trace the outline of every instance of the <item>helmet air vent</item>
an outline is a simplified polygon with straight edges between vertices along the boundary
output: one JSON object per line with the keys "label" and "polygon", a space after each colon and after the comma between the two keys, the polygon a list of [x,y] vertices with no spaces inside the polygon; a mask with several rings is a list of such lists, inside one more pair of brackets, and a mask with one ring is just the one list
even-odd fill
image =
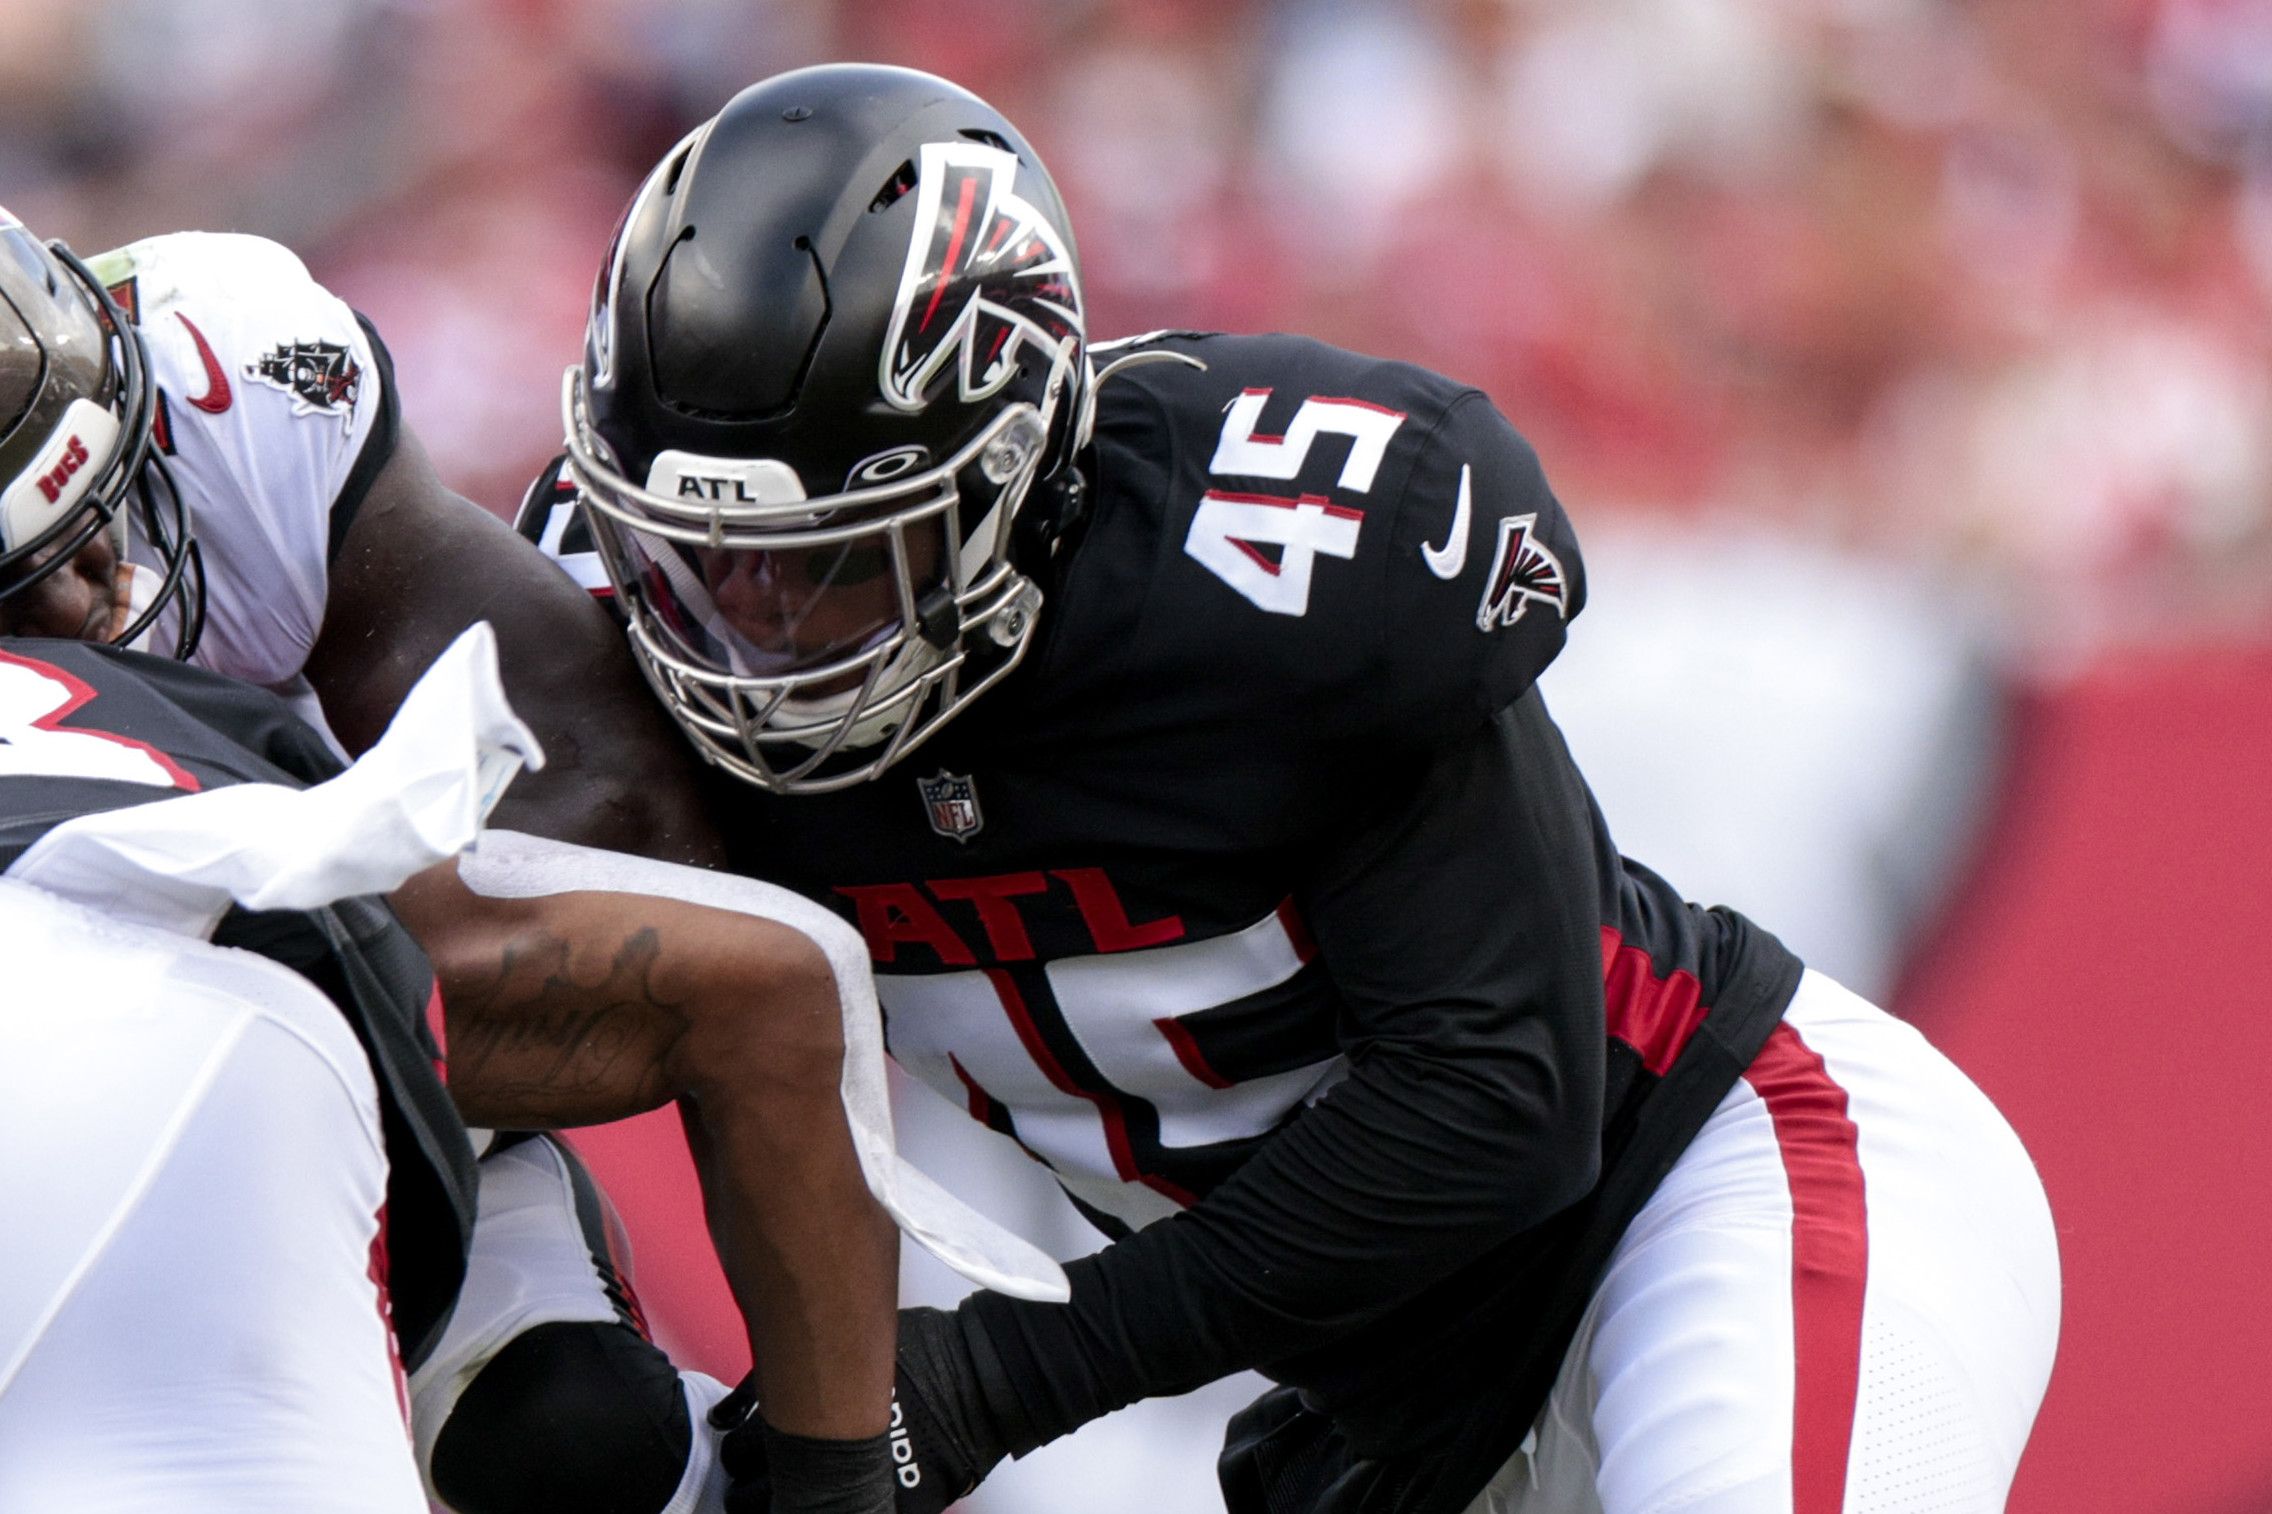
{"label": "helmet air vent", "polygon": [[657,395],[680,412],[703,418],[742,420],[778,414],[793,403],[829,318],[830,303],[817,256],[803,236],[790,243],[737,242],[733,237],[698,238],[691,226],[672,247],[649,294],[648,311]]}
{"label": "helmet air vent", "polygon": [[877,213],[887,209],[915,187],[917,182],[917,173],[913,160],[903,162],[868,205],[868,213]]}

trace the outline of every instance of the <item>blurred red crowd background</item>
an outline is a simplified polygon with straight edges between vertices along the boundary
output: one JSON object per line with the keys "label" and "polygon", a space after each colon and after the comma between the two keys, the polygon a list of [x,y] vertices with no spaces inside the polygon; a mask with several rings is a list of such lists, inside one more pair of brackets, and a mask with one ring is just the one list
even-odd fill
{"label": "blurred red crowd background", "polygon": [[2144,636],[2256,629],[2267,613],[2267,504],[2272,488],[2272,11],[2252,0],[1462,0],[1396,5],[1330,0],[252,0],[12,0],[0,10],[0,194],[31,226],[90,248],[188,225],[274,234],[377,321],[397,353],[411,417],[457,486],[505,510],[556,435],[554,373],[575,355],[595,256],[638,173],[743,83],[781,67],[838,56],[910,63],[960,79],[1027,126],[1073,205],[1099,334],[1172,326],[1304,330],[1481,383],[1534,439],[1577,513],[1668,511],[1756,519],[1987,584],[2025,644],[2065,651]]}
{"label": "blurred red crowd background", "polygon": [[557,444],[557,374],[578,355],[589,282],[618,210],[648,164],[743,84],[780,68],[839,57],[914,64],[967,83],[1027,128],[1072,205],[1096,335],[1169,327],[1297,330],[1434,367],[1483,386],[1538,447],[1577,523],[1742,523],[1904,564],[1925,585],[1921,614],[1990,612],[2007,669],[2027,694],[1986,859],[1897,999],[2006,1105],[2044,1166],[2068,1251],[2068,1337],[2015,1508],[2223,1511],[2272,1504],[2272,1299],[2263,1295],[2260,1185],[2272,1155],[2253,1094],[2272,1047],[2272,1000],[2250,966],[2265,930],[2272,805],[2260,792],[2272,725],[2272,0],[503,0],[0,0],[0,204],[85,251],[185,226],[274,235],[376,322],[395,352],[406,412],[454,486],[502,513]]}

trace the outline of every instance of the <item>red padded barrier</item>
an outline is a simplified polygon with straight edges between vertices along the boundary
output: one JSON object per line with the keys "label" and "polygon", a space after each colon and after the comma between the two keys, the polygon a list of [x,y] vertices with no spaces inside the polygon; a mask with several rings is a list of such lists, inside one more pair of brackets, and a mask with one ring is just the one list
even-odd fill
{"label": "red padded barrier", "polygon": [[2272,736],[2272,652],[2217,651],[2126,656],[2022,705],[2002,806],[1971,879],[1895,1003],[1992,1096],[2022,1134],[2046,1180],[2062,1250],[2066,1300],[2058,1367],[2009,1508],[2016,1514],[2206,1514],[2272,1507],[2272,1228]]}
{"label": "red padded barrier", "polygon": [[624,1122],[574,1131],[570,1138],[620,1213],[633,1245],[634,1284],[656,1338],[682,1367],[694,1367],[732,1385],[748,1371],[750,1354],[740,1315],[715,1257],[704,1222],[700,1190],[675,1108],[666,1108]]}

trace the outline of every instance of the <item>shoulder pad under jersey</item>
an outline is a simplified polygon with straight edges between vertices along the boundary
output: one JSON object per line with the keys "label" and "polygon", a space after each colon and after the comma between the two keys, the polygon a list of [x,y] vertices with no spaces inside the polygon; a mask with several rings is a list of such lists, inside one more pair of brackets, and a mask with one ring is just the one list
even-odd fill
{"label": "shoulder pad under jersey", "polygon": [[[1412,365],[1365,357],[1303,337],[1162,334],[1108,349],[1114,359],[1142,351],[1176,355],[1125,369],[1098,396],[1099,532],[1113,539],[1108,510],[1143,516],[1158,537],[1143,612],[1144,638],[1190,653],[1319,729],[1431,744],[1466,731],[1521,696],[1558,652],[1585,593],[1574,534],[1530,447],[1480,391]],[[1122,531],[1113,550],[1132,557],[1140,547]]]}
{"label": "shoulder pad under jersey", "polygon": [[387,384],[375,369],[371,341],[350,307],[314,279],[297,255],[278,243],[253,235],[186,232],[157,236],[96,256],[88,264],[142,331],[160,385],[169,392],[173,424],[200,422],[221,441],[268,452],[291,448],[302,436],[325,439],[324,452],[351,454],[384,400]]}
{"label": "shoulder pad under jersey", "polygon": [[96,256],[89,263],[142,333],[157,394],[153,439],[192,518],[206,580],[206,621],[198,664],[250,681],[275,685],[298,675],[320,631],[328,598],[330,562],[396,438],[395,403],[384,350],[343,301],[318,284],[292,251],[263,237],[176,232]]}

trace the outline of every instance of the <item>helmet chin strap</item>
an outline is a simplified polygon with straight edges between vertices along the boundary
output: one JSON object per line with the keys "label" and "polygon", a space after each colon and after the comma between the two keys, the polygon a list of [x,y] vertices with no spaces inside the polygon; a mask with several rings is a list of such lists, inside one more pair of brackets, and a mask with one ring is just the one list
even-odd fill
{"label": "helmet chin strap", "polygon": [[[129,602],[124,618],[125,625],[130,627],[146,613],[155,601],[164,584],[164,576],[138,563],[127,563],[126,567],[130,573]],[[130,642],[124,644],[127,650],[152,653],[158,624],[154,620]]]}

